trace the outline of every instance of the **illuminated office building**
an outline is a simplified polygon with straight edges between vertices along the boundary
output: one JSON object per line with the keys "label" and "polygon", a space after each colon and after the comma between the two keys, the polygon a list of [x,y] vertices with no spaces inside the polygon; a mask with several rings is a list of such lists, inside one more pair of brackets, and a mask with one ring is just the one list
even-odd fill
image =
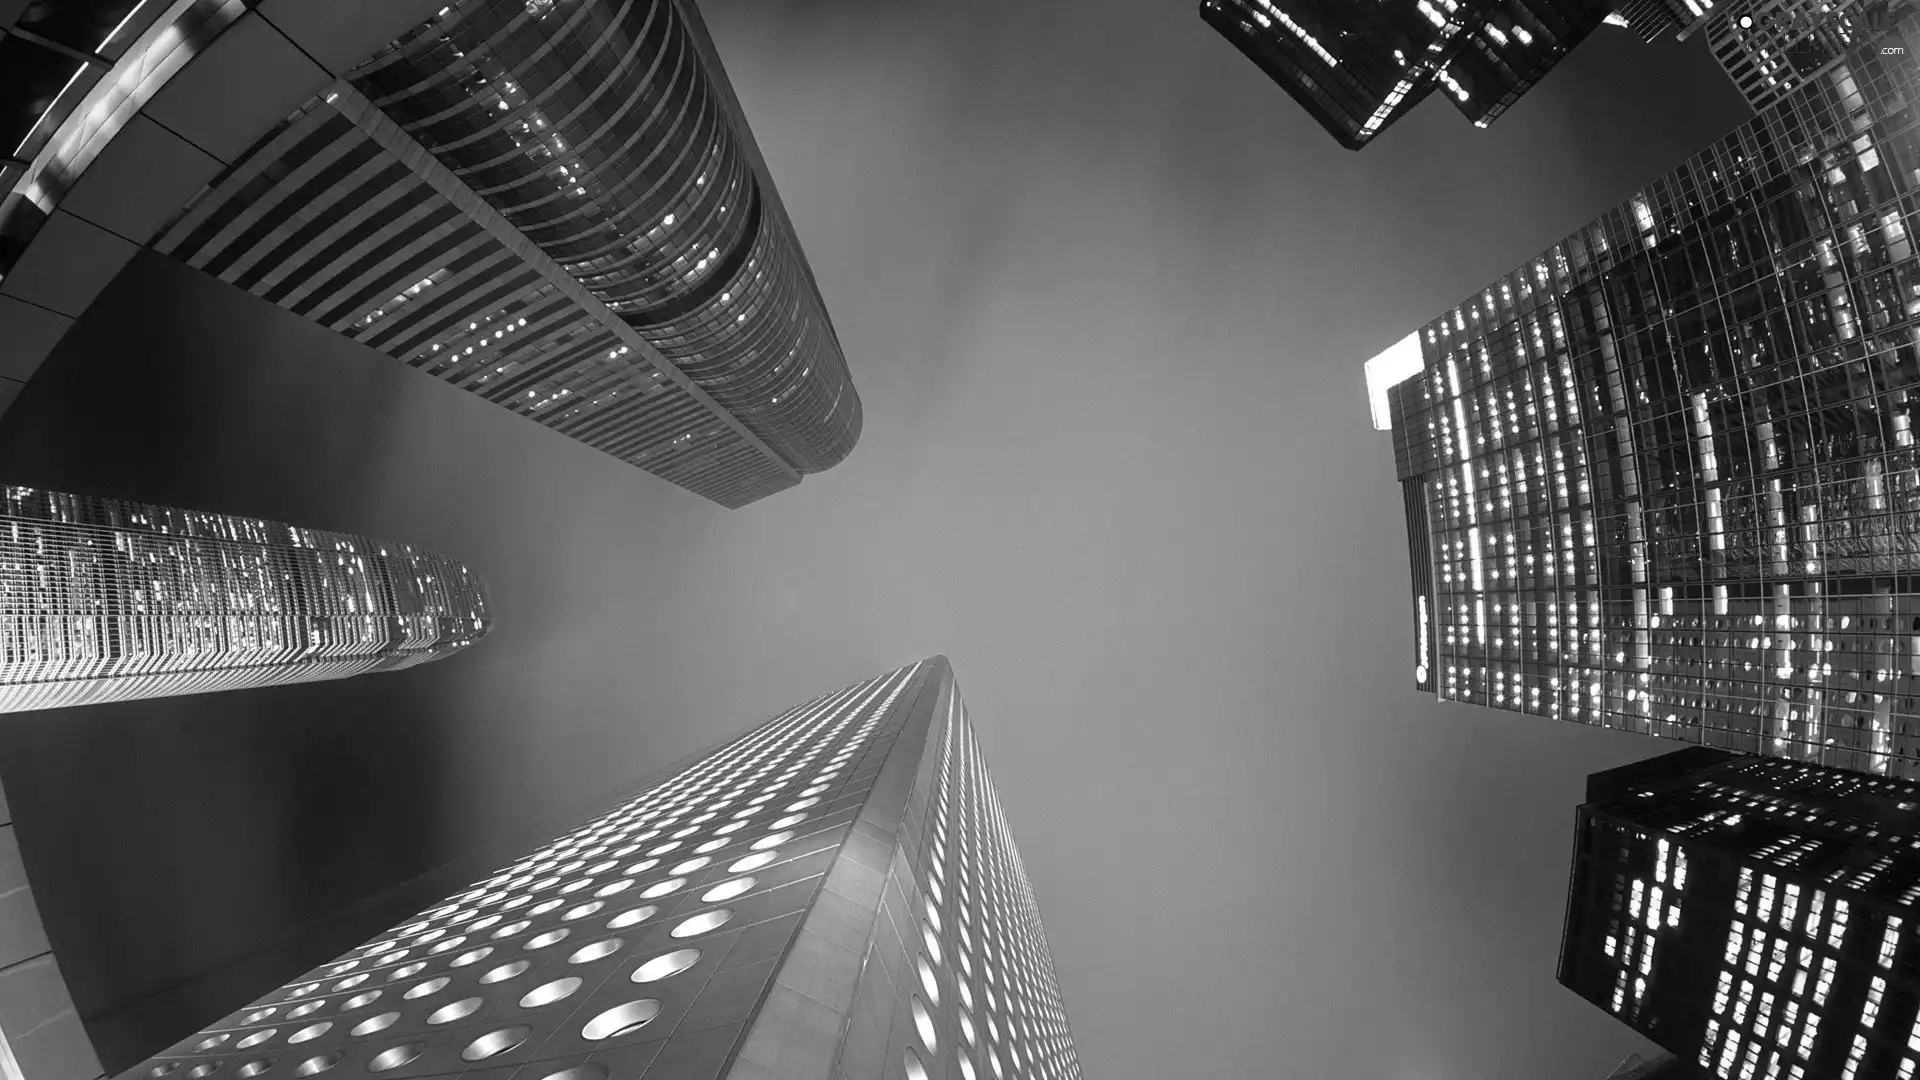
{"label": "illuminated office building", "polygon": [[1876,39],[1915,7],[1907,0],[1740,0],[1731,3],[1724,1],[1712,7],[1705,23],[1708,40],[1718,61],[1755,109],[1766,109],[1804,83],[1827,72],[1853,50]]}
{"label": "illuminated office building", "polygon": [[1442,698],[1901,777],[1920,775],[1920,452],[1914,445],[1915,382],[1920,382],[1920,274],[1910,218],[1920,194],[1920,135],[1907,102],[1920,100],[1920,69],[1868,47],[1428,325],[1369,364],[1370,394],[1391,428],[1411,540],[1416,681]]}
{"label": "illuminated office building", "polygon": [[1920,784],[1812,764],[1692,747],[1589,777],[1587,804],[1580,807],[1558,981],[1694,1066],[1701,1075],[1731,1080],[1911,1080],[1920,1061],[1920,946],[1914,932],[1920,909]]}
{"label": "illuminated office building", "polygon": [[1612,11],[1610,0],[1389,0],[1361,5],[1345,0],[1201,0],[1200,16],[1275,81],[1346,148],[1359,150],[1437,87],[1476,126],[1488,125],[1541,78]]}
{"label": "illuminated office building", "polygon": [[218,177],[153,242],[157,249],[428,373],[732,508],[782,489],[845,458],[860,434],[861,407],[814,279],[695,8],[683,0],[545,2],[461,0],[317,93]]}
{"label": "illuminated office building", "polygon": [[410,667],[461,650],[485,635],[491,625],[483,582],[464,565],[446,556],[358,536],[255,519],[14,487],[0,488],[0,713],[323,680]]}
{"label": "illuminated office building", "polygon": [[1666,36],[1677,36],[1687,31],[1711,6],[1711,0],[1703,4],[1700,0],[1616,0],[1613,6],[1615,15],[1608,21],[1629,27],[1642,41],[1650,43]]}
{"label": "illuminated office building", "polygon": [[293,980],[123,1073],[124,1080],[364,1076],[517,1076],[532,1080],[853,1080],[907,1078],[1077,1080],[1080,1074],[1036,902],[946,659],[937,656],[804,704],[643,785],[640,794],[362,946]]}

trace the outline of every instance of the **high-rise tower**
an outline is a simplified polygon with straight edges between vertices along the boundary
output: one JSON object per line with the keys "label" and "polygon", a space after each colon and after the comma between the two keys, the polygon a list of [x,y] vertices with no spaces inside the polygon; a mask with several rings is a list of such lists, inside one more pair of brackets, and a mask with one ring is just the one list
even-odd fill
{"label": "high-rise tower", "polygon": [[1917,7],[1909,0],[1725,0],[1711,5],[1704,25],[1710,46],[1719,62],[1755,109],[1766,109],[1809,80],[1819,77],[1841,61],[1848,52],[1876,39]]}
{"label": "high-rise tower", "polygon": [[1361,5],[1345,0],[1201,0],[1201,17],[1265,72],[1346,148],[1359,150],[1437,87],[1477,126],[1486,126],[1544,76],[1556,62],[1610,14],[1612,0],[1389,0]]}
{"label": "high-rise tower", "polygon": [[461,650],[485,635],[492,623],[479,577],[448,556],[356,536],[254,519],[13,487],[0,488],[0,712],[317,681],[409,667]]}
{"label": "high-rise tower", "polygon": [[1685,1060],[1696,1074],[1728,1080],[1911,1080],[1920,1062],[1920,942],[1914,933],[1920,912],[1920,784],[1806,763],[1747,756],[1694,747],[1593,775],[1580,810],[1559,971],[1560,982]]}
{"label": "high-rise tower", "polygon": [[217,176],[152,242],[157,249],[414,367],[733,508],[780,490],[845,458],[861,432],[861,406],[813,276],[696,9],[684,0],[458,0],[314,96]]}
{"label": "high-rise tower", "polygon": [[936,657],[801,705],[644,786],[639,795],[386,933],[249,1004],[120,1075],[127,1080],[341,1076],[517,1075],[533,1080],[815,1080],[1077,1078],[1080,1074],[1034,896],[945,658]]}
{"label": "high-rise tower", "polygon": [[[1920,260],[1914,249],[1913,197],[1920,194],[1920,134],[1910,102],[1920,99],[1920,69],[1867,46],[1645,189],[1424,327],[1368,366],[1373,398],[1391,424],[1413,555],[1414,675],[1442,698],[1905,777],[1920,774],[1920,455],[1913,428],[1920,372]],[[1907,22],[1884,41],[1919,47]]]}

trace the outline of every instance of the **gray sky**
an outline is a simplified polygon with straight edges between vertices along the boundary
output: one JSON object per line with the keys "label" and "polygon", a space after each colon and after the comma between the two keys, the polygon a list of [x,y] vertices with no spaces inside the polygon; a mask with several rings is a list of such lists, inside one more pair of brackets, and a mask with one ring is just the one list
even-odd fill
{"label": "gray sky", "polygon": [[[1179,1],[974,0],[968,4],[708,1],[711,27],[820,281],[867,409],[863,441],[847,463],[753,507],[730,513],[154,256],[135,262],[0,424],[0,470],[12,481],[250,514],[413,541],[466,558],[492,585],[500,626],[469,654],[414,671],[329,685],[26,715],[0,723],[0,765],[43,904],[82,1011],[99,1012],[231,957],[432,863],[556,820],[563,809],[819,693],[938,651],[952,658],[1040,899],[1081,1059],[1094,1080],[1271,1076],[1309,1080],[1512,1080],[1600,1076],[1642,1041],[1553,982],[1574,812],[1585,773],[1671,748],[1654,740],[1424,700],[1410,687],[1407,555],[1388,438],[1368,428],[1360,364],[1370,355],[1591,217],[1741,120],[1744,107],[1699,43],[1647,45],[1605,28],[1486,132],[1434,99],[1360,155],[1344,151]],[[205,1000],[196,1026],[238,1002]]]}

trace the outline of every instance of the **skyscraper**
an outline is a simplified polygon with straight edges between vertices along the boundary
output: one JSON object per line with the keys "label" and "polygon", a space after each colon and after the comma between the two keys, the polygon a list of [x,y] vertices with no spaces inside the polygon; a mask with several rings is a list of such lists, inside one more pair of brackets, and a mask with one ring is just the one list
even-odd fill
{"label": "skyscraper", "polygon": [[861,407],[813,276],[696,10],[683,0],[589,1],[464,0],[452,4],[310,99],[205,188],[154,241],[155,248],[399,360],[733,508],[767,495],[844,459],[860,434]]}
{"label": "skyscraper", "polygon": [[1755,109],[1766,109],[1810,79],[1816,78],[1840,62],[1847,52],[1876,39],[1914,9],[1909,0],[1740,0],[1731,4],[1723,0],[1708,15],[1705,23],[1708,40],[1718,61]]}
{"label": "skyscraper", "polygon": [[1920,382],[1920,267],[1913,245],[1913,198],[1920,193],[1920,136],[1907,103],[1920,99],[1920,70],[1864,48],[1596,220],[1431,322],[1369,365],[1370,390],[1390,420],[1411,541],[1416,682],[1442,698],[1905,777],[1920,775],[1920,538],[1920,452],[1914,445],[1915,382]]}
{"label": "skyscraper", "polygon": [[1920,943],[1914,933],[1920,907],[1920,784],[1816,765],[1692,747],[1590,776],[1586,803],[1579,812],[1558,980],[1708,1075],[1726,1080],[1911,1080],[1920,1061]]}
{"label": "skyscraper", "polygon": [[1490,124],[1610,13],[1611,0],[1390,0],[1361,5],[1344,0],[1201,0],[1200,16],[1266,73],[1347,149],[1360,149],[1438,86],[1477,127]]}
{"label": "skyscraper", "polygon": [[356,536],[255,519],[14,487],[0,488],[0,712],[307,682],[406,668],[456,652],[483,637],[491,624],[483,584],[468,568],[447,556]]}
{"label": "skyscraper", "polygon": [[294,980],[120,1075],[128,1079],[349,1075],[526,1077],[530,1080],[745,1080],[1077,1078],[1080,1074],[1034,896],[946,660],[938,656],[803,704],[644,786],[640,794],[368,943]]}

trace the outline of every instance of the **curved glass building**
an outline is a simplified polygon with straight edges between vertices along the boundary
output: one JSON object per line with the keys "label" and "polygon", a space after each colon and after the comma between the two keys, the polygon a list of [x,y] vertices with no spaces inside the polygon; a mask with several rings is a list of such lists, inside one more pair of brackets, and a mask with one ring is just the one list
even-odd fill
{"label": "curved glass building", "polygon": [[485,589],[478,575],[448,556],[350,534],[302,528],[270,521],[17,487],[0,488],[0,713],[341,678],[367,672],[403,669],[451,654],[479,640],[491,626]]}
{"label": "curved glass building", "polygon": [[447,7],[315,97],[229,168],[155,243],[159,249],[407,362],[732,507],[744,504],[843,460],[860,435],[861,406],[812,274],[696,12],[675,0],[472,0]]}

